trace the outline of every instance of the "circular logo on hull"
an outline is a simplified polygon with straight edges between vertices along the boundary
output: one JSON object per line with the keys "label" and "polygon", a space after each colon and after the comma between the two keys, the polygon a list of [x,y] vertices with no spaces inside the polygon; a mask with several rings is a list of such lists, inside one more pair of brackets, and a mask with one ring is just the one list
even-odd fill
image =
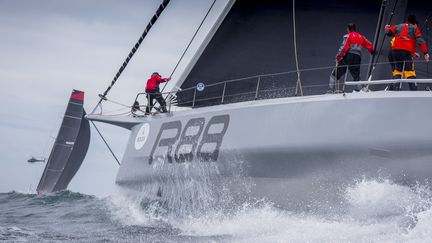
{"label": "circular logo on hull", "polygon": [[137,134],[135,140],[135,149],[138,150],[142,148],[146,142],[147,139],[149,134],[150,129],[150,125],[147,123],[146,123],[142,125]]}
{"label": "circular logo on hull", "polygon": [[204,83],[199,83],[196,85],[196,89],[201,92],[202,91],[206,88],[205,87]]}

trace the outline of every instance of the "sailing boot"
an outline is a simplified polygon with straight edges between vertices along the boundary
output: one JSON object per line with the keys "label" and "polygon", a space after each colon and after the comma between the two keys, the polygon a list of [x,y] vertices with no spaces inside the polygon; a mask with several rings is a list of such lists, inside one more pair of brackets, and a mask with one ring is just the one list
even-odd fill
{"label": "sailing boot", "polygon": [[[410,91],[417,91],[418,89],[417,83],[413,82],[409,82],[411,83],[408,83]],[[416,78],[415,76],[411,76],[406,79],[416,79]]]}

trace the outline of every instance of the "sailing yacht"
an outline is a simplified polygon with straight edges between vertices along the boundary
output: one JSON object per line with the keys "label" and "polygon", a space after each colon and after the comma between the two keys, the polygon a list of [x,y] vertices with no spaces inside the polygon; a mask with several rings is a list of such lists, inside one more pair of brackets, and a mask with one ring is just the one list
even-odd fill
{"label": "sailing yacht", "polygon": [[[79,169],[86,155],[90,141],[90,130],[89,121],[85,119],[86,113],[83,106],[84,102],[84,92],[77,90],[73,90],[69,99],[60,129],[56,138],[37,188],[37,193],[42,194],[66,190],[69,184]],[[36,160],[33,158],[28,162],[36,162],[42,160]],[[41,161],[45,162],[45,158]]]}
{"label": "sailing yacht", "polygon": [[[217,191],[225,187],[241,196],[247,194],[252,197],[267,198],[281,207],[292,208],[318,198],[325,200],[338,190],[338,186],[364,177],[387,178],[399,183],[415,184],[432,178],[432,131],[428,128],[432,120],[432,92],[426,90],[429,76],[427,63],[417,62],[419,91],[385,91],[383,87],[396,81],[390,79],[390,64],[376,64],[385,61],[389,44],[382,31],[385,25],[402,22],[407,12],[415,10],[419,19],[425,19],[428,14],[419,1],[349,1],[342,4],[338,1],[271,1],[229,0],[226,4],[219,17],[179,78],[172,81],[171,90],[164,92],[171,112],[148,115],[132,114],[120,117],[106,116],[97,110],[86,116],[89,120],[107,123],[130,130],[130,135],[115,184],[149,198],[158,197],[168,200],[180,184],[195,181],[204,184],[217,181],[221,186],[210,186]],[[375,36],[375,45],[379,53],[370,63],[362,66],[363,84],[376,91],[351,93],[357,82],[350,82],[347,75],[339,85],[340,93],[326,94],[329,76],[333,68],[333,59],[347,22],[357,23],[359,31],[369,37]],[[145,94],[139,94],[136,101],[145,102]],[[397,80],[405,88],[407,80]],[[239,183],[239,178],[247,179],[247,183]],[[106,99],[106,91],[101,97],[101,103]]]}

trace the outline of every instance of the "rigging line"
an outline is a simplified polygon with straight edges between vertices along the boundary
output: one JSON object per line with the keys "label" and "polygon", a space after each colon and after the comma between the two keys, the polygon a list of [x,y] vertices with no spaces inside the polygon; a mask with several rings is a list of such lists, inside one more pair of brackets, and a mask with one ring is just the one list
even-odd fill
{"label": "rigging line", "polygon": [[[426,43],[428,46],[429,42],[429,23],[428,18],[430,17],[426,18],[425,22],[426,32]],[[426,63],[426,72],[427,76],[425,77],[429,78],[429,63]],[[432,14],[431,15],[432,17]]]}
{"label": "rigging line", "polygon": [[302,97],[303,96],[303,92],[301,82],[300,75],[298,58],[297,49],[296,26],[295,7],[295,0],[293,0],[293,33],[294,43],[295,61],[296,63],[297,81],[295,95],[297,95],[298,89],[300,89],[300,93]]}
{"label": "rigging line", "polygon": [[[184,57],[187,51],[191,45],[194,39],[198,33],[200,29],[204,23],[210,12],[216,2],[216,0],[214,0],[204,17],[194,34],[187,46],[183,52],[180,58],[174,68],[169,77],[171,78],[174,73],[178,67],[180,63]],[[163,92],[166,87],[167,83],[165,83],[163,88],[162,88],[161,92]]]}
{"label": "rigging line", "polygon": [[[379,51],[372,56],[371,61],[371,67],[369,67],[368,74],[368,80],[370,80],[372,76],[372,74],[376,67],[376,65],[378,62],[379,57],[383,47],[385,39],[386,39],[386,34],[384,34],[380,45]],[[398,1],[400,0],[396,0],[392,10],[389,17],[389,22],[388,20],[387,25],[390,25],[393,17],[395,13],[394,13],[398,4]],[[388,0],[383,0],[382,7],[383,8],[385,8],[385,4],[387,1]],[[382,20],[380,20],[378,25],[377,28],[381,28],[381,24]],[[377,37],[378,40],[379,36],[379,34]],[[385,10],[383,9],[382,9],[383,11]],[[376,56],[376,61],[375,59]]]}
{"label": "rigging line", "polygon": [[423,32],[423,29],[427,26],[428,20],[428,19],[432,17],[432,12],[427,18],[426,16],[425,22],[421,28],[420,29],[421,32]]}
{"label": "rigging line", "polygon": [[[371,57],[369,62],[369,66],[367,72],[367,77],[369,81],[372,78],[372,74],[376,66],[375,63],[375,59],[377,59],[377,61],[382,50],[382,47],[386,38],[386,35],[384,34],[382,39],[381,44],[377,52],[379,37],[381,31],[382,21],[383,23],[384,12],[387,6],[388,1],[386,0],[382,0],[380,12],[378,17],[378,21],[376,27],[375,35],[373,45],[375,53]],[[387,24],[390,24],[392,19],[394,15],[394,12],[398,2],[398,0],[396,0],[392,10],[390,13],[389,18],[389,22],[388,20]]]}
{"label": "rigging line", "polygon": [[141,35],[137,42],[133,47],[129,54],[116,74],[111,82],[111,83],[102,95],[100,95],[100,99],[98,103],[92,112],[93,114],[96,109],[106,97],[106,96],[118,79],[128,64],[131,59],[138,49],[144,39],[152,27],[159,17],[170,1],[171,0],[163,0],[162,4],[159,7],[156,12],[153,16],[150,21],[147,25],[144,31]]}
{"label": "rigging line", "polygon": [[121,164],[117,158],[109,145],[97,127],[93,121],[90,121],[93,125],[103,141],[111,153],[114,158],[118,164],[118,165],[122,165]]}
{"label": "rigging line", "polygon": [[109,102],[125,107],[121,109],[127,108],[131,108],[133,106],[126,105],[116,101],[108,99],[109,98],[105,98],[104,100]]}

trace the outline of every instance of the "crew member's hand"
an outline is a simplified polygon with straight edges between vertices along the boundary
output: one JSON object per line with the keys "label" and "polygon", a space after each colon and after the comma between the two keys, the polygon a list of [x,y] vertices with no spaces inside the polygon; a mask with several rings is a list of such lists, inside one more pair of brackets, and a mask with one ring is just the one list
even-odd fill
{"label": "crew member's hand", "polygon": [[429,59],[430,57],[428,53],[424,55],[424,57],[427,63],[428,61],[429,63]]}
{"label": "crew member's hand", "polygon": [[420,58],[420,54],[416,52],[414,54],[414,58],[419,59]]}
{"label": "crew member's hand", "polygon": [[385,29],[389,29],[390,27],[390,25],[385,25]]}
{"label": "crew member's hand", "polygon": [[168,76],[167,81],[170,81],[171,79],[171,77],[169,77]]}

